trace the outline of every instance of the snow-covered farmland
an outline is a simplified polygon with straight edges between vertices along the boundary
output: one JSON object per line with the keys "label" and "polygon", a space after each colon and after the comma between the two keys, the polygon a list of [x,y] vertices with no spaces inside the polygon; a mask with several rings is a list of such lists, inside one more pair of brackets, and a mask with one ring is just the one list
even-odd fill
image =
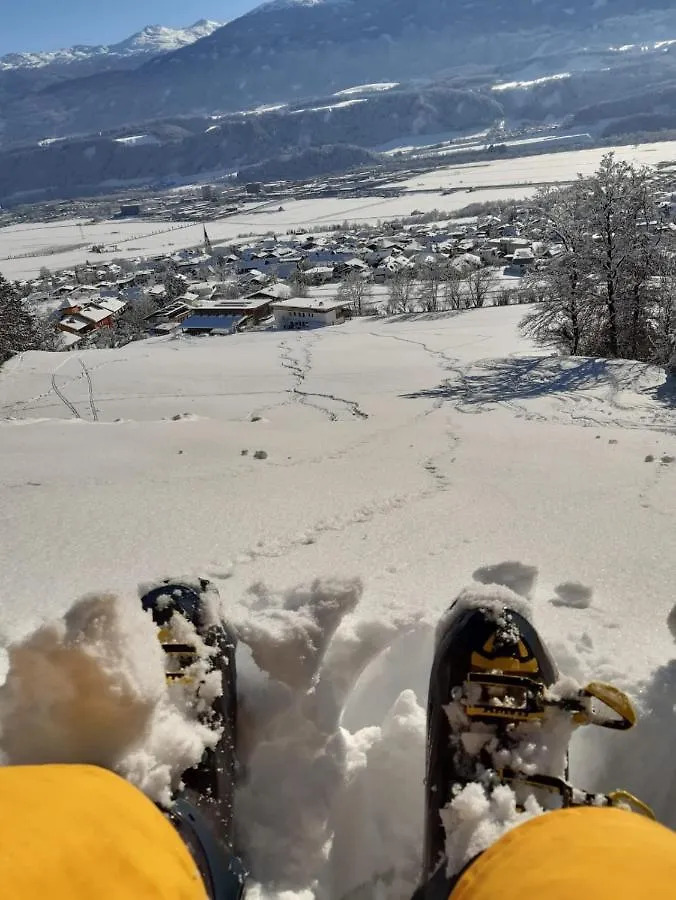
{"label": "snow-covered farmland", "polygon": [[564,181],[574,181],[578,174],[591,175],[598,167],[604,154],[613,150],[618,158],[639,165],[653,166],[657,163],[676,159],[676,141],[665,141],[660,143],[620,147],[597,147],[587,150],[572,150],[559,153],[544,153],[538,156],[527,156],[490,162],[468,163],[464,165],[443,167],[412,178],[398,185],[410,191],[439,189],[464,186],[487,190],[497,185],[522,184],[552,184]]}
{"label": "snow-covered farmland", "polygon": [[[137,583],[169,574],[205,574],[219,586],[227,615],[273,674],[263,679],[245,647],[241,650],[242,705],[253,724],[248,786],[242,792],[240,813],[245,852],[255,874],[277,895],[337,898],[394,864],[399,879],[386,896],[409,897],[420,851],[425,694],[435,620],[477,567],[506,560],[539,566],[540,580],[533,594],[534,617],[564,672],[576,678],[613,680],[638,700],[642,719],[631,735],[586,731],[574,740],[572,778],[590,789],[629,788],[654,805],[661,820],[676,827],[674,769],[676,654],[667,620],[674,603],[673,543],[676,532],[676,403],[661,371],[641,364],[551,357],[517,335],[518,306],[468,312],[361,321],[313,332],[244,334],[227,338],[155,339],[114,350],[62,354],[28,353],[14,359],[0,372],[0,492],[0,627],[6,640],[18,640],[44,619],[58,618],[83,591],[114,591],[122,599],[95,601],[115,627],[92,648],[93,659],[117,657],[136,674],[140,647],[147,647],[144,667],[160,666],[149,627],[145,633],[130,612]],[[276,688],[316,623],[341,620],[324,662],[317,702]],[[0,750],[49,757],[50,744],[17,728],[36,717],[0,689]],[[62,655],[53,655],[54,689],[43,702],[77,704],[81,685],[74,683],[64,701]],[[139,735],[146,774],[159,764],[154,734]],[[348,675],[376,656],[345,699]],[[62,625],[31,647],[59,644]],[[340,721],[331,705],[346,702]],[[255,752],[264,733],[266,750]]]}
{"label": "snow-covered farmland", "polygon": [[463,186],[487,189],[495,185],[553,183],[575,180],[578,174],[589,176],[597,169],[603,155],[613,149],[618,158],[639,165],[654,165],[659,162],[676,160],[676,141],[628,146],[597,148],[538,155],[511,159],[442,167],[418,176],[399,184],[410,191],[436,189]]}

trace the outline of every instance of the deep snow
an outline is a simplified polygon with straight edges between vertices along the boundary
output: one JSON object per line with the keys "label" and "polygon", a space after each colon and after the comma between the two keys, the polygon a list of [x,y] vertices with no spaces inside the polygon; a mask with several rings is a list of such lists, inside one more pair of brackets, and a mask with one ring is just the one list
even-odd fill
{"label": "deep snow", "polygon": [[[154,339],[111,351],[22,354],[0,371],[0,627],[16,677],[0,689],[0,748],[11,760],[80,752],[30,711],[45,684],[44,708],[63,723],[64,693],[78,689],[65,708],[76,731],[84,720],[76,703],[114,720],[115,705],[92,706],[92,694],[120,691],[138,717],[123,746],[105,747],[106,760],[155,793],[194,744],[180,715],[168,724],[161,669],[153,634],[134,610],[137,584],[168,575],[207,575],[220,588],[223,611],[239,629],[244,751],[251,775],[239,799],[242,841],[262,885],[261,895],[340,898],[381,874],[388,898],[408,896],[421,854],[425,698],[436,621],[466,582],[500,582],[530,597],[535,620],[566,676],[612,680],[638,701],[641,723],[627,736],[585,728],[572,741],[572,779],[589,791],[626,787],[654,806],[661,820],[676,828],[675,714],[676,654],[668,621],[673,606],[676,457],[674,397],[661,371],[640,364],[554,357],[517,336],[521,307],[508,308],[363,321],[306,333],[261,333],[222,338]],[[103,752],[91,733],[89,754]],[[504,802],[494,813],[510,816]]]}

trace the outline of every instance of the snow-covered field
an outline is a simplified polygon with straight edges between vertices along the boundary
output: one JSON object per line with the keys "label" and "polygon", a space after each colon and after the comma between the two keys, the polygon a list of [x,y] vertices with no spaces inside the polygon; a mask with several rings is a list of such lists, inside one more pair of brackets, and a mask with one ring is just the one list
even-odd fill
{"label": "snow-covered field", "polygon": [[[159,715],[143,728],[122,716],[114,698],[124,696],[134,714],[160,704],[163,676],[152,629],[134,610],[136,585],[167,575],[207,575],[220,589],[224,613],[241,629],[241,690],[250,780],[239,800],[241,839],[254,871],[271,895],[339,898],[377,873],[396,869],[387,897],[406,898],[415,876],[421,841],[425,700],[435,621],[477,568],[507,560],[540,568],[533,599],[534,617],[565,674],[615,681],[638,701],[642,721],[630,735],[587,730],[574,739],[571,776],[594,791],[625,786],[653,805],[662,821],[676,828],[675,699],[676,653],[667,620],[674,604],[676,513],[676,409],[662,372],[640,364],[551,357],[517,335],[522,308],[508,308],[364,321],[307,333],[257,333],[224,338],[154,339],[115,350],[63,354],[25,353],[0,372],[0,627],[17,677],[0,689],[0,747],[10,761],[74,758],[86,747],[87,758],[114,765],[153,792],[166,776],[164,767],[190,755],[184,726]],[[91,719],[92,701],[103,720],[127,738],[103,745]],[[60,621],[77,598],[91,590],[100,594]],[[308,693],[315,664],[322,668],[318,685]],[[30,639],[25,636],[44,621],[57,621]],[[322,665],[318,652],[337,628]]]}
{"label": "snow-covered field", "polygon": [[[232,241],[242,234],[284,233],[291,229],[318,227],[345,222],[370,224],[437,209],[450,214],[470,204],[509,198],[522,199],[532,195],[537,184],[571,181],[580,173],[588,176],[597,168],[602,156],[610,147],[444,167],[397,184],[407,192],[403,196],[392,198],[329,198],[284,201],[282,210],[274,203],[254,213],[255,204],[236,215],[207,223],[209,235],[213,243]],[[117,258],[134,258],[158,255],[197,245],[202,241],[202,223],[182,224],[122,220],[89,224],[85,220],[44,224],[35,223],[0,228],[0,271],[6,278],[23,279],[37,276],[41,267],[62,270],[92,259],[102,263]],[[646,165],[676,158],[676,141],[615,148],[619,158]],[[93,256],[87,249],[94,244],[103,244],[109,249]],[[443,196],[442,191],[454,188],[454,193]]]}
{"label": "snow-covered field", "polygon": [[538,155],[491,162],[483,162],[438,168],[431,172],[416,176],[397,185],[410,191],[471,185],[478,189],[484,186],[518,183],[553,183],[574,180],[578,174],[589,176],[596,170],[604,154],[614,150],[618,159],[625,160],[636,165],[651,165],[676,159],[676,141],[637,145],[597,148]]}

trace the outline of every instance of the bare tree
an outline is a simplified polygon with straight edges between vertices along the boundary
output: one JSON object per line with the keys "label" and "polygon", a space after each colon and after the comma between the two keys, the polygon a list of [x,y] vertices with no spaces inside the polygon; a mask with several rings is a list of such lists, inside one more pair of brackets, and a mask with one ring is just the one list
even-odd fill
{"label": "bare tree", "polygon": [[457,269],[451,266],[446,266],[443,273],[442,292],[441,304],[443,309],[454,310],[460,310],[463,306],[464,301],[463,296],[461,276]]}
{"label": "bare tree", "polygon": [[493,269],[489,267],[483,267],[475,269],[468,274],[464,280],[468,306],[475,308],[480,308],[484,306],[491,292],[495,278],[495,274]]}
{"label": "bare tree", "polygon": [[371,296],[371,285],[358,273],[349,273],[340,284],[337,297],[339,301],[349,304],[358,316],[363,315],[367,303]]}
{"label": "bare tree", "polygon": [[400,269],[393,273],[388,284],[388,299],[387,308],[389,313],[393,314],[410,312],[413,310],[415,301],[415,281],[413,273],[409,268]]}
{"label": "bare tree", "polygon": [[304,298],[308,296],[308,280],[304,268],[299,267],[293,272],[288,280],[288,284],[291,291],[291,297]]}
{"label": "bare tree", "polygon": [[440,307],[440,289],[443,278],[443,267],[440,262],[434,259],[430,259],[422,264],[419,270],[419,303],[422,310],[426,312],[430,312],[437,311]]}

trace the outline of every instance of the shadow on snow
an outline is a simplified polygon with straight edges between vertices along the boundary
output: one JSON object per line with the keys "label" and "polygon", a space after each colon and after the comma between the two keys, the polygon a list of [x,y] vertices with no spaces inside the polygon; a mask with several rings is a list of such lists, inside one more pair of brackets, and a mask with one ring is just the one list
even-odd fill
{"label": "shadow on snow", "polygon": [[479,405],[509,401],[530,399],[549,394],[565,394],[607,382],[612,383],[615,379],[608,360],[589,358],[574,359],[557,357],[523,357],[479,361],[468,372],[452,371],[452,376],[438,386],[402,395],[408,399],[439,399]]}

